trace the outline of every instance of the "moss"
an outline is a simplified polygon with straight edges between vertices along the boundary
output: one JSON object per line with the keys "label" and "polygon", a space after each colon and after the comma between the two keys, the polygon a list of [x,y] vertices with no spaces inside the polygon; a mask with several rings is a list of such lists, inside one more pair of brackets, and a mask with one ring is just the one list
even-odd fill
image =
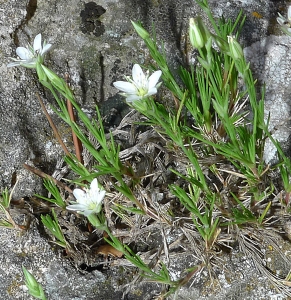
{"label": "moss", "polygon": [[22,285],[21,282],[21,277],[18,273],[14,278],[11,283],[7,288],[7,292],[8,294],[13,296],[15,293],[19,291],[19,287]]}

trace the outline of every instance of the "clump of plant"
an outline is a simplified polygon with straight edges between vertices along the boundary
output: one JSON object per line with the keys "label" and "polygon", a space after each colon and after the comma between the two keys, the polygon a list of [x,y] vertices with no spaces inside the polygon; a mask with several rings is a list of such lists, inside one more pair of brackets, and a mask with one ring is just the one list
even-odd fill
{"label": "clump of plant", "polygon": [[[123,257],[139,271],[139,275],[148,280],[162,284],[161,297],[166,297],[199,275],[205,267],[212,274],[212,266],[216,260],[215,252],[224,249],[231,249],[236,241],[245,254],[252,257],[257,267],[286,295],[290,295],[288,273],[285,278],[278,278],[266,268],[260,247],[266,242],[275,246],[272,228],[281,222],[279,212],[289,213],[290,184],[289,180],[291,167],[290,161],[268,130],[268,120],[264,112],[264,90],[258,100],[256,83],[238,40],[244,21],[241,12],[234,22],[223,18],[217,21],[212,17],[207,1],[196,1],[202,8],[212,24],[212,32],[207,28],[200,17],[190,19],[187,47],[196,52],[196,64],[180,66],[179,74],[172,73],[155,35],[145,30],[140,23],[132,22],[135,29],[146,45],[152,58],[151,75],[137,64],[133,66],[131,77],[125,76],[126,80],[113,83],[122,93],[131,110],[118,127],[107,133],[97,106],[96,118],[90,119],[82,110],[65,80],[44,65],[44,55],[50,48],[50,44],[41,44],[41,35],[37,36],[32,47],[18,49],[17,53],[21,59],[13,62],[10,66],[18,65],[36,69],[39,80],[54,96],[56,104],[53,108],[56,114],[72,128],[76,151],[76,156],[63,146],[66,155],[64,159],[75,178],[69,182],[80,186],[71,191],[66,182],[47,175],[44,182],[51,196],[41,198],[52,203],[50,214],[41,216],[42,222],[54,237],[55,243],[64,248],[72,259],[82,248],[82,240],[72,243],[70,235],[63,233],[58,223],[62,213],[75,214],[75,221],[78,225],[80,219],[86,224],[89,232],[95,230],[95,242],[89,246],[97,249],[95,253],[115,256],[117,263]],[[193,254],[197,259],[175,278],[171,269],[171,261],[175,251],[182,255]],[[271,166],[266,164],[263,158],[265,139],[271,139],[278,150],[278,164]],[[166,90],[168,95],[162,102],[155,98],[159,88]],[[155,245],[149,244],[147,240],[150,233],[160,241]],[[58,136],[57,130],[52,123],[54,131]],[[275,182],[273,174],[277,174]]]}

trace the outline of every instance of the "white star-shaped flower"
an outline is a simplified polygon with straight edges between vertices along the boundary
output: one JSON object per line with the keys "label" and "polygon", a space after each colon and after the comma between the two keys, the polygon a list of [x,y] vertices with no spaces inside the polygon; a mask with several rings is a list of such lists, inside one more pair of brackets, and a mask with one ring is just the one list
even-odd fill
{"label": "white star-shaped flower", "polygon": [[70,210],[76,211],[86,216],[87,216],[93,213],[98,213],[101,211],[102,201],[107,191],[99,189],[97,180],[96,178],[91,182],[90,189],[84,189],[86,190],[78,189],[78,188],[73,190],[73,194],[76,198],[76,202],[71,202],[74,204],[66,206],[69,211]]}
{"label": "white star-shaped flower", "polygon": [[33,46],[29,45],[25,48],[26,47],[19,47],[16,49],[16,53],[20,59],[10,58],[14,61],[7,65],[7,67],[22,66],[29,68],[35,68],[37,62],[41,63],[43,62],[45,53],[49,51],[52,46],[51,44],[46,44],[45,40],[42,44],[42,39],[41,34],[39,34],[35,37],[34,41]]}
{"label": "white star-shaped flower", "polygon": [[131,102],[142,99],[148,97],[157,93],[157,88],[161,85],[158,82],[162,73],[160,70],[156,71],[150,76],[148,70],[146,74],[144,74],[141,68],[138,64],[134,64],[132,71],[132,79],[126,76],[126,81],[118,81],[113,83],[114,86],[121,91],[122,91],[121,95],[125,96],[127,102]]}
{"label": "white star-shaped flower", "polygon": [[277,17],[277,22],[278,22],[281,27],[282,25],[282,29],[285,33],[290,34],[291,32],[291,6],[289,6],[288,9],[287,15],[287,19],[283,17],[280,13],[278,13],[279,17]]}

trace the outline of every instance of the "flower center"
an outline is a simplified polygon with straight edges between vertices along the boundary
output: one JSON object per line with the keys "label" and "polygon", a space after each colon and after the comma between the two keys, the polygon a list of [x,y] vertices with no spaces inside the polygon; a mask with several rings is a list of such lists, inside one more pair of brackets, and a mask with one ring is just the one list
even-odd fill
{"label": "flower center", "polygon": [[88,209],[91,210],[95,210],[97,206],[97,204],[95,203],[90,202],[88,206]]}
{"label": "flower center", "polygon": [[145,96],[147,94],[148,90],[143,87],[141,88],[139,88],[137,93],[139,97],[140,96],[142,97]]}

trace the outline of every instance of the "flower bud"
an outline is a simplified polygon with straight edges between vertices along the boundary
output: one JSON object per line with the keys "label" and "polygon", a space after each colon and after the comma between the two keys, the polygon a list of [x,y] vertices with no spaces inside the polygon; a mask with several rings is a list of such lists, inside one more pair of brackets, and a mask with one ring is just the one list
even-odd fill
{"label": "flower bud", "polygon": [[204,47],[210,37],[210,33],[206,27],[205,26],[201,18],[199,17],[195,18],[190,18],[189,27],[189,32],[190,42],[192,46],[198,49]]}
{"label": "flower bud", "polygon": [[36,63],[36,69],[38,77],[40,82],[47,82],[48,80],[48,79],[43,69],[43,65],[39,63]]}
{"label": "flower bud", "polygon": [[131,22],[134,27],[134,28],[140,37],[145,40],[149,38],[150,35],[149,34],[141,25],[135,22],[131,21]]}
{"label": "flower bud", "polygon": [[215,35],[214,38],[216,44],[220,49],[222,52],[227,53],[229,52],[229,46],[228,42],[220,37]]}
{"label": "flower bud", "polygon": [[107,227],[106,223],[106,219],[101,214],[97,215],[94,213],[90,213],[87,217],[89,222],[96,228],[100,230],[105,230]]}
{"label": "flower bud", "polygon": [[65,84],[64,80],[59,77],[52,71],[43,65],[42,64],[42,68],[45,74],[52,85],[60,91],[62,92],[66,92],[67,88],[66,84]]}
{"label": "flower bud", "polygon": [[242,59],[244,56],[242,48],[235,38],[232,36],[228,36],[228,40],[229,46],[230,56],[235,60]]}

